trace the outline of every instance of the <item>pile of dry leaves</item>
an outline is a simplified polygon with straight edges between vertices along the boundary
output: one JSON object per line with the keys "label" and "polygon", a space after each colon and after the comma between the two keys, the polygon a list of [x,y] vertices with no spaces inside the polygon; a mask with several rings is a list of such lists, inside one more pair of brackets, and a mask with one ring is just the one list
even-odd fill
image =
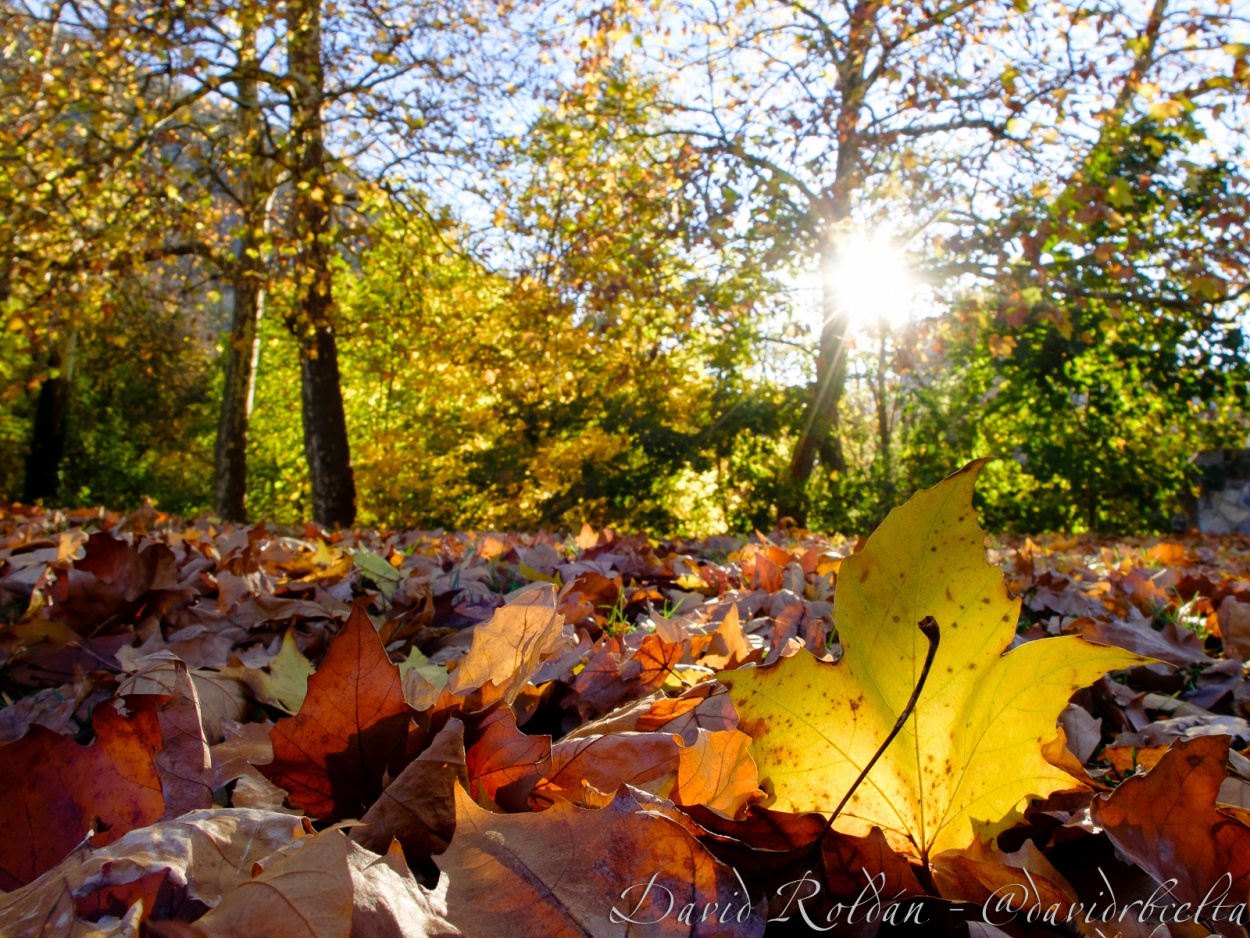
{"label": "pile of dry leaves", "polygon": [[[666,542],[585,529],[576,537],[399,531],[320,532],[176,521],[147,508],[129,516],[10,509],[0,521],[0,763],[0,935],[755,935],[832,928],[837,935],[882,933],[1244,935],[1250,875],[1250,709],[1250,542],[1193,537],[1115,541],[1086,537],[991,542],[988,554],[969,504],[975,467],[899,509],[868,542],[788,534]],[[824,822],[904,712],[929,648],[915,623],[934,615],[942,636],[916,708],[828,832]]]}

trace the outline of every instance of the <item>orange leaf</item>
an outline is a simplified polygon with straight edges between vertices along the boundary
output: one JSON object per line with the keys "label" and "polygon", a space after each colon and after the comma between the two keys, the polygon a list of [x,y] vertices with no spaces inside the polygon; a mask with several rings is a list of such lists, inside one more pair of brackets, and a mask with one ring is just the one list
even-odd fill
{"label": "orange leaf", "polygon": [[88,747],[36,724],[23,737],[0,749],[8,786],[0,805],[0,889],[10,890],[29,882],[58,863],[94,829],[93,845],[108,845],[131,830],[160,820],[165,807],[154,757],[162,742],[156,709],[165,698],[140,695],[99,703],[92,712],[96,740]]}
{"label": "orange leaf", "polygon": [[737,730],[714,732],[699,729],[694,744],[680,749],[677,780],[671,794],[673,802],[679,805],[700,804],[733,818],[753,799],[758,789],[758,770],[748,750],[752,738]]}
{"label": "orange leaf", "polygon": [[388,658],[375,629],[361,606],[355,607],[342,631],[333,639],[321,668],[309,679],[307,695],[298,715],[278,721],[270,732],[275,761],[257,767],[271,782],[289,791],[289,802],[315,818],[330,820],[359,816],[381,795],[383,774],[391,760],[403,754],[411,712],[404,698],[399,669]]}
{"label": "orange leaf", "polygon": [[619,733],[557,742],[552,748],[552,770],[534,789],[531,801],[540,807],[561,798],[581,804],[583,784],[587,784],[601,792],[612,793],[625,783],[665,796],[676,777],[679,761],[679,738],[665,733]]}
{"label": "orange leaf", "polygon": [[516,727],[515,715],[511,709],[499,708],[477,729],[481,736],[467,749],[466,758],[470,791],[476,800],[483,801],[489,806],[497,805],[507,811],[528,811],[527,801],[535,783],[551,769],[551,738],[547,736],[527,736]]}

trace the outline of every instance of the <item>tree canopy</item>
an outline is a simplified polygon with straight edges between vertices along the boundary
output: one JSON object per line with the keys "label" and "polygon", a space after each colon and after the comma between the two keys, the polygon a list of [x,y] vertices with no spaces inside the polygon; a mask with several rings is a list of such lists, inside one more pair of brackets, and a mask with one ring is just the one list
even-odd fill
{"label": "tree canopy", "polygon": [[902,492],[933,483],[970,459],[991,455],[979,494],[988,525],[1007,530],[1167,531],[1193,502],[1199,450],[1246,445],[1250,193],[1245,138],[1250,22],[1231,2],[856,2],[455,3],[420,0],[55,4],[0,2],[0,434],[0,484],[9,500],[128,508],[147,499],[188,516],[426,527],[578,529],[583,522],[689,535],[793,525],[844,532],[874,527]]}

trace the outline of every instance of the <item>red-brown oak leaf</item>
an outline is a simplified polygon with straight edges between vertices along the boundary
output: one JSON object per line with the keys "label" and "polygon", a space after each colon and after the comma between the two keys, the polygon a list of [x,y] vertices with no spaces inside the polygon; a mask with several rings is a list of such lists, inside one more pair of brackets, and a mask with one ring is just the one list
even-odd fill
{"label": "red-brown oak leaf", "polygon": [[399,668],[389,660],[377,632],[362,607],[357,604],[341,632],[331,642],[323,664],[309,680],[307,695],[298,714],[278,721],[270,732],[275,761],[256,767],[275,784],[287,791],[290,804],[317,818],[329,821],[361,816],[383,791],[383,775],[391,761],[403,755],[411,712],[404,698]]}
{"label": "red-brown oak leaf", "polygon": [[108,845],[126,833],[159,820],[166,810],[154,755],[162,747],[158,707],[167,698],[139,695],[99,703],[91,713],[96,739],[87,747],[39,725],[31,726],[26,735],[0,749],[7,781],[5,794],[0,803],[0,889],[9,890],[28,883],[57,864],[94,829],[93,845]]}

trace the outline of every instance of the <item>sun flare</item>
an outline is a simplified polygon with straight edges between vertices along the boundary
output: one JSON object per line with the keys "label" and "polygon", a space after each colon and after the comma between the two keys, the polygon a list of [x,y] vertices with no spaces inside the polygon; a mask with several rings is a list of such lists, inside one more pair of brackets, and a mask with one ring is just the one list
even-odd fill
{"label": "sun flare", "polygon": [[842,243],[836,261],[827,272],[839,309],[849,318],[852,328],[882,324],[898,327],[910,318],[914,298],[919,285],[901,250],[888,235],[878,235],[849,237]]}

